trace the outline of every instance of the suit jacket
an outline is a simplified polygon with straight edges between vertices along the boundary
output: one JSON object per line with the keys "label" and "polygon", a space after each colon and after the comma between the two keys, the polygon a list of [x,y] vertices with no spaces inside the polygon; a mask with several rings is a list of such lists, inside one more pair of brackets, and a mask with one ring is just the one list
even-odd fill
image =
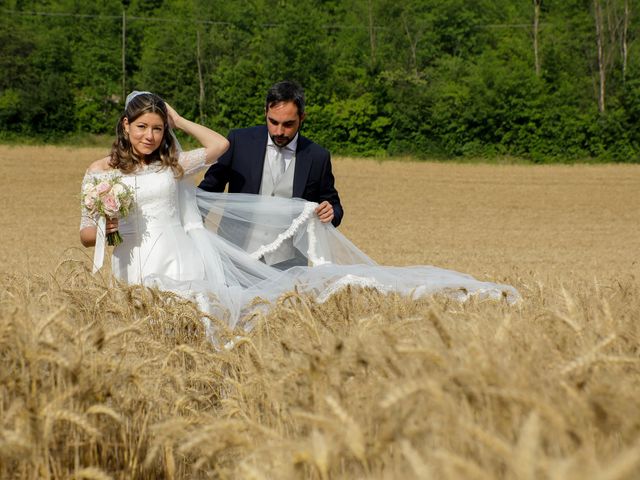
{"label": "suit jacket", "polygon": [[[199,187],[206,191],[223,192],[227,183],[229,193],[259,193],[262,179],[268,132],[266,125],[233,130],[227,136],[231,147],[207,171]],[[333,225],[337,227],[340,223],[343,216],[343,211],[338,193],[334,185],[330,155],[327,150],[299,134],[296,153],[292,196],[319,203],[326,200],[333,205],[334,213]]]}

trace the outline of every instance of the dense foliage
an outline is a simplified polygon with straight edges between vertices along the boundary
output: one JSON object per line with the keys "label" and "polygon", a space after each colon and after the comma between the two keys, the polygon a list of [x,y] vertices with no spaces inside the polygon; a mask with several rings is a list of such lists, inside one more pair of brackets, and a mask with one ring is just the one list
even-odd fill
{"label": "dense foliage", "polygon": [[111,133],[122,106],[123,92],[142,88],[160,93],[189,118],[198,119],[224,132],[231,128],[262,122],[263,97],[269,84],[288,77],[304,84],[308,99],[308,117],[304,127],[307,135],[336,152],[361,155],[472,156],[518,155],[540,161],[594,158],[601,160],[640,161],[640,131],[636,128],[640,115],[640,9],[633,0],[313,0],[148,0],[80,2],[76,0],[7,0],[0,9],[0,135],[5,138],[31,136],[49,139],[80,132]]}

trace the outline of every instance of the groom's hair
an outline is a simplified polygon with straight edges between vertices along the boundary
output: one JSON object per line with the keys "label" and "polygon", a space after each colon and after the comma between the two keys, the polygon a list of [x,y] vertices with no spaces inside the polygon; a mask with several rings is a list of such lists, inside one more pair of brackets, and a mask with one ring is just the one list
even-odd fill
{"label": "groom's hair", "polygon": [[302,115],[305,110],[305,101],[303,88],[295,82],[286,80],[277,83],[272,86],[267,93],[265,110],[267,111],[275,105],[281,102],[286,102],[293,101],[297,107],[298,111],[298,115]]}

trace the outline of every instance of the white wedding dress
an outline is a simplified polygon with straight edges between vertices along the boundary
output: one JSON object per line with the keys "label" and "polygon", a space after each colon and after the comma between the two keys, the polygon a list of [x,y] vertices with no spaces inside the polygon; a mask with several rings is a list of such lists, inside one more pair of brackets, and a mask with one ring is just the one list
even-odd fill
{"label": "white wedding dress", "polygon": [[[334,227],[320,222],[314,212],[316,204],[304,200],[245,194],[210,193],[196,189],[190,176],[206,167],[204,149],[181,153],[179,161],[186,173],[182,180],[175,179],[172,170],[150,165],[133,174],[122,175],[123,182],[133,188],[135,195],[129,215],[118,222],[123,243],[113,249],[112,268],[115,277],[129,284],[142,284],[172,291],[197,302],[202,310],[225,320],[233,327],[239,320],[246,329],[257,298],[273,302],[282,294],[295,288],[298,292],[311,295],[320,303],[347,285],[374,288],[382,292],[398,292],[415,298],[440,292],[463,302],[472,295],[515,302],[520,298],[518,292],[511,286],[479,281],[468,275],[431,266],[395,267],[378,265],[355,246]],[[281,271],[264,263],[264,258],[276,254],[288,256],[293,252],[306,257],[308,266],[297,266]],[[97,223],[83,207],[81,228]],[[86,173],[83,185],[95,176],[113,175],[113,173]]]}

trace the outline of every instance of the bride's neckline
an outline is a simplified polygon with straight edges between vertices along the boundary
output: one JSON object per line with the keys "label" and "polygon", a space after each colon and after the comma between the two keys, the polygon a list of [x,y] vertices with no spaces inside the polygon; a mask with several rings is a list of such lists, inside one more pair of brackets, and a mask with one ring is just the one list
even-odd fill
{"label": "bride's neckline", "polygon": [[[155,173],[158,173],[165,169],[165,168],[161,163],[153,162],[155,163],[145,164],[139,165],[135,171],[126,174],[122,173],[123,176],[128,177],[142,176]],[[166,168],[166,170],[171,170]]]}
{"label": "bride's neckline", "polygon": [[158,162],[154,162],[147,164],[141,164],[133,171],[129,173],[125,173],[117,169],[113,169],[90,172],[88,174],[97,175],[110,175],[133,176],[144,175],[152,173],[156,173],[163,169],[163,165]]}

